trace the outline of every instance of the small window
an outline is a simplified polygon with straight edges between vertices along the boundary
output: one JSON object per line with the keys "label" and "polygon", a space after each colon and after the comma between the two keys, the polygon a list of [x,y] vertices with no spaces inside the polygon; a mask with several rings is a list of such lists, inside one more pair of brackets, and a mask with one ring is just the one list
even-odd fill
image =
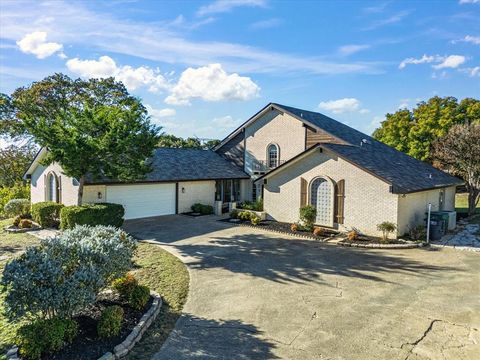
{"label": "small window", "polygon": [[47,199],[48,201],[59,202],[59,194],[58,181],[56,176],[54,173],[50,173],[47,178]]}
{"label": "small window", "polygon": [[441,189],[443,190],[440,190],[439,197],[439,210],[442,211],[444,210],[445,196],[445,190]]}
{"label": "small window", "polygon": [[272,144],[268,146],[267,154],[268,152],[268,167],[270,168],[274,168],[278,166],[278,162],[279,156],[278,146],[274,144]]}

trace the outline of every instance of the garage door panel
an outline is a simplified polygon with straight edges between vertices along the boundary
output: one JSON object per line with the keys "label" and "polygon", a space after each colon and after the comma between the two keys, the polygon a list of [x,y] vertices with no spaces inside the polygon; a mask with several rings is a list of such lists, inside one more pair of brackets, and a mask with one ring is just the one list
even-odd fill
{"label": "garage door panel", "polygon": [[123,185],[107,186],[107,195],[106,197],[108,202],[122,204],[125,208],[125,219],[131,219],[145,217],[174,214],[175,212],[175,183],[167,184],[135,185]]}

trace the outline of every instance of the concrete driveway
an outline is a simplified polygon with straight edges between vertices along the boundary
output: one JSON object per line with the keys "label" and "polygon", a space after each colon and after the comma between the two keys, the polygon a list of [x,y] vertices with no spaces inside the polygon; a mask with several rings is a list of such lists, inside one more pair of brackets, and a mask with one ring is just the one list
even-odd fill
{"label": "concrete driveway", "polygon": [[261,230],[230,226],[211,217],[189,218],[181,215],[126,222],[125,228],[138,237],[158,241],[161,246],[181,258],[189,267],[191,279],[189,298],[175,329],[154,359],[456,359],[480,359],[480,254],[449,249],[435,250],[422,249],[408,250],[373,250],[346,248],[269,233]]}

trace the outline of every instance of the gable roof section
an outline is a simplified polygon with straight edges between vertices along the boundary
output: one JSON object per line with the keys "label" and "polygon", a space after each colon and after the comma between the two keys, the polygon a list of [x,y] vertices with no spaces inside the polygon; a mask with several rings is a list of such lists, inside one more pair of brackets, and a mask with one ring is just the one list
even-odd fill
{"label": "gable roof section", "polygon": [[[150,160],[153,170],[144,177],[135,182],[142,182],[140,183],[157,182],[190,181],[225,179],[236,179],[249,178],[249,176],[241,169],[223,158],[218,154],[210,150],[205,150],[178,148],[158,148]],[[98,184],[121,183],[119,180],[105,178],[97,180],[91,178],[87,178],[86,184]]]}
{"label": "gable roof section", "polygon": [[[397,193],[407,193],[436,188],[463,184],[462,180],[435,168],[429,164],[416,159],[338,121],[319,113],[300,109],[279,104],[273,103],[266,106],[262,111],[271,107],[287,113],[308,125],[322,130],[340,140],[338,144],[334,143],[320,143],[319,145],[335,153],[339,156],[377,177],[392,185],[392,192]],[[288,167],[293,158],[271,172]],[[240,127],[246,126],[257,118],[252,118]],[[268,173],[258,179],[268,176]],[[306,152],[316,146],[312,146]]]}

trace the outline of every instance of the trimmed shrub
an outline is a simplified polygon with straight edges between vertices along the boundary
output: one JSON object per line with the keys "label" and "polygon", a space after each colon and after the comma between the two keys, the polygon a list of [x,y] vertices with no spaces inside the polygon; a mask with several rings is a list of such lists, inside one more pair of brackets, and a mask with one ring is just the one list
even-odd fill
{"label": "trimmed shrub", "polygon": [[113,227],[96,226],[96,227],[78,226],[74,229],[66,231],[58,237],[42,240],[38,247],[30,247],[21,255],[6,264],[0,284],[4,287],[6,295],[4,302],[5,306],[5,311],[9,319],[14,320],[24,316],[41,317],[59,316],[66,318],[70,317],[76,312],[95,302],[97,294],[115,279],[122,275],[132,267],[132,257],[136,248],[136,242],[124,232]]}
{"label": "trimmed shrub", "polygon": [[30,207],[31,205],[29,200],[27,199],[13,199],[8,201],[6,205],[4,207],[4,212],[5,212],[7,216],[16,216],[25,215],[29,213],[30,211]]}
{"label": "trimmed shrub", "polygon": [[206,215],[213,214],[214,211],[213,206],[197,203],[191,206],[191,210],[196,213],[201,213],[199,214]]}
{"label": "trimmed shrub", "polygon": [[298,224],[294,223],[293,222],[290,226],[291,231],[295,232],[298,231]]}
{"label": "trimmed shrub", "polygon": [[130,295],[138,284],[137,280],[131,273],[127,273],[126,275],[122,277],[115,280],[114,281],[112,285],[113,287],[123,298],[128,299]]}
{"label": "trimmed shrub", "polygon": [[258,211],[263,211],[263,200],[262,198],[258,198],[255,202],[247,201],[240,203],[238,207],[241,209],[247,210]]}
{"label": "trimmed shrub", "polygon": [[129,305],[133,308],[138,310],[142,310],[144,308],[148,301],[150,297],[150,291],[148,287],[143,285],[137,285],[130,294],[128,300]]}
{"label": "trimmed shrub", "polygon": [[353,230],[349,231],[347,235],[347,238],[349,241],[353,241],[358,240],[359,236],[359,234],[356,230]]}
{"label": "trimmed shrub", "polygon": [[125,210],[123,206],[119,204],[107,203],[100,203],[96,204],[87,204],[80,206],[70,206],[62,208],[60,212],[60,229],[71,229],[78,225],[87,225],[94,226],[99,225],[120,227],[123,223],[124,219],[123,218]]}
{"label": "trimmed shrub", "polygon": [[21,219],[18,226],[23,229],[29,228],[33,228],[32,227],[33,224],[31,220],[27,219]]}
{"label": "trimmed shrub", "polygon": [[390,233],[392,233],[397,229],[396,224],[386,221],[377,225],[377,229],[378,231],[382,231],[382,238],[384,242],[388,241],[388,237]]}
{"label": "trimmed shrub", "polygon": [[252,213],[248,211],[242,211],[238,214],[238,218],[243,221],[250,221],[252,216]]}
{"label": "trimmed shrub", "polygon": [[119,334],[122,326],[122,322],[124,317],[124,312],[123,308],[117,305],[113,305],[108,307],[104,309],[102,313],[99,321],[97,325],[97,332],[100,338],[105,338],[115,336]]}
{"label": "trimmed shrub", "polygon": [[19,347],[19,352],[25,359],[39,359],[42,354],[60,350],[66,342],[70,342],[74,339],[78,332],[78,325],[74,320],[70,319],[55,318],[48,319],[38,319],[31,323],[23,326],[17,331],[17,337],[16,341]]}
{"label": "trimmed shrub", "polygon": [[254,214],[252,214],[250,218],[250,221],[252,225],[256,226],[261,222],[261,218],[258,216]]}
{"label": "trimmed shrub", "polygon": [[0,213],[2,213],[5,205],[12,199],[30,199],[30,186],[19,182],[11,187],[0,187]]}
{"label": "trimmed shrub", "polygon": [[60,216],[60,211],[65,205],[54,202],[41,202],[32,204],[31,209],[31,213],[34,220],[43,227],[47,228],[54,227],[58,227]]}
{"label": "trimmed shrub", "polygon": [[239,211],[237,209],[233,209],[230,213],[230,218],[233,219],[237,219],[238,217]]}
{"label": "trimmed shrub", "polygon": [[322,236],[325,232],[326,231],[322,228],[318,227],[314,227],[313,232],[314,235],[317,236]]}
{"label": "trimmed shrub", "polygon": [[313,229],[313,225],[315,221],[317,213],[316,208],[311,205],[307,205],[300,208],[300,219],[304,224],[305,230],[310,231],[314,230]]}

